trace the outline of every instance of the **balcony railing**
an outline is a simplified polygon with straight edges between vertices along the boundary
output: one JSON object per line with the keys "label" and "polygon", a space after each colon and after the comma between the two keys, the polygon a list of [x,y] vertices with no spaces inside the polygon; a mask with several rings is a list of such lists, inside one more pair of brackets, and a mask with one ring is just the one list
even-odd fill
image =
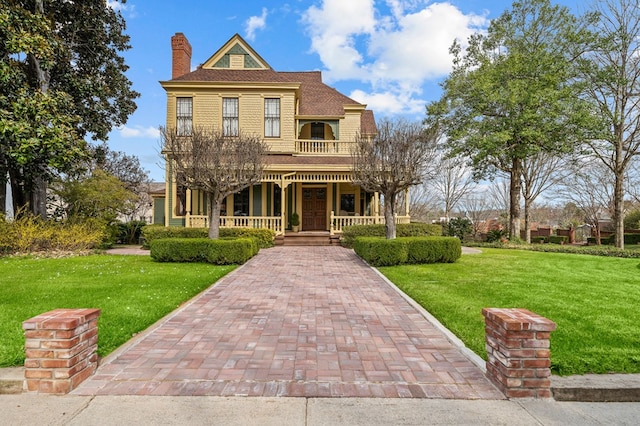
{"label": "balcony railing", "polygon": [[[220,218],[220,228],[263,228],[272,229],[276,235],[283,234],[284,230],[281,216],[224,216]],[[342,233],[344,226],[376,224],[385,224],[385,220],[384,216],[335,216],[332,211],[330,218],[330,234]],[[186,215],[186,227],[199,228],[204,228],[208,227],[208,217],[200,215]],[[410,216],[399,216],[395,214],[395,221],[397,224],[410,223]]]}
{"label": "balcony railing", "polygon": [[333,140],[295,140],[295,152],[303,154],[334,155],[349,155],[354,144],[354,142],[349,142]]}
{"label": "balcony railing", "polygon": [[[283,233],[282,218],[279,216],[222,216],[220,219],[220,228],[264,228],[273,230],[277,234]],[[197,215],[186,215],[186,227],[201,228],[207,228],[209,225],[207,216]]]}
{"label": "balcony railing", "polygon": [[[385,224],[386,222],[384,216],[335,216],[332,211],[330,220],[331,226],[330,232],[332,236],[337,233],[342,233],[344,226],[377,224]],[[396,224],[410,223],[410,216],[400,216],[394,215]]]}

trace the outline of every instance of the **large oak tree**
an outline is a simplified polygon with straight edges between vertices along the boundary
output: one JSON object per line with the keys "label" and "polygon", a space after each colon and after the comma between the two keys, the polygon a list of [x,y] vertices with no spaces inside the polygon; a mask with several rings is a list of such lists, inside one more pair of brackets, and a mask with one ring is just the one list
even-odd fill
{"label": "large oak tree", "polygon": [[574,59],[581,53],[588,33],[582,30],[579,22],[566,7],[551,5],[550,0],[525,0],[518,2],[491,23],[486,34],[475,34],[469,38],[466,49],[457,40],[450,49],[454,57],[453,70],[443,84],[443,94],[441,99],[428,105],[426,123],[431,126],[443,126],[453,152],[470,159],[477,177],[492,177],[497,172],[507,173],[510,183],[509,234],[511,238],[520,236],[520,208],[523,162],[539,152],[560,153],[571,150],[573,145],[582,140],[586,129],[590,128],[591,116],[587,105],[579,99],[579,88],[575,83]]}

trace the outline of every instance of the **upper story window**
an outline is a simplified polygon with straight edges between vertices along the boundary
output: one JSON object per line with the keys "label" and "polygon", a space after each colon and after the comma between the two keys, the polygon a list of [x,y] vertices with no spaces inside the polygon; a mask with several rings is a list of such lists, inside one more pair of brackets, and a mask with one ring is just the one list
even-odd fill
{"label": "upper story window", "polygon": [[311,139],[314,140],[324,140],[325,138],[325,127],[324,123],[313,122],[315,123],[311,123]]}
{"label": "upper story window", "polygon": [[176,100],[176,130],[178,136],[188,136],[192,134],[193,114],[193,99],[190,97],[177,97]]}
{"label": "upper story window", "polygon": [[224,136],[239,136],[239,115],[238,98],[223,98],[223,109],[222,113],[223,119],[222,124],[223,132]]}
{"label": "upper story window", "polygon": [[280,137],[280,98],[267,98],[264,103],[265,125],[265,137]]}

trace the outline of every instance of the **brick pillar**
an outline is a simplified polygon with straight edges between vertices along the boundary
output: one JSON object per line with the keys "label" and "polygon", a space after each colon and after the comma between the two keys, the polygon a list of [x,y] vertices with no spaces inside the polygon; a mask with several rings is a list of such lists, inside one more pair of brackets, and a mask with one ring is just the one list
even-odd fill
{"label": "brick pillar", "polygon": [[191,72],[191,64],[192,48],[186,36],[182,33],[177,33],[171,38],[172,54],[172,80],[190,72]]}
{"label": "brick pillar", "polygon": [[550,333],[556,329],[556,323],[525,309],[508,309],[486,308],[481,311],[485,319],[486,347],[488,358],[486,365],[488,378],[509,398],[552,398],[550,386]]}
{"label": "brick pillar", "polygon": [[25,382],[27,391],[44,393],[65,394],[77,387],[82,381],[93,375],[97,367],[97,350],[98,331],[97,324],[100,313],[100,309],[58,309],[39,315],[22,323],[26,339]]}

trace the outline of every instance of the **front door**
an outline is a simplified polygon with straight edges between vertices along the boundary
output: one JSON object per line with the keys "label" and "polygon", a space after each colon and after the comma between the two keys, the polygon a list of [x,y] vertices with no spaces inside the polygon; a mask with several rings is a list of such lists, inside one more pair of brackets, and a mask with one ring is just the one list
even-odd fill
{"label": "front door", "polygon": [[303,188],[302,192],[303,197],[302,210],[302,231],[321,230],[326,230],[326,188]]}

